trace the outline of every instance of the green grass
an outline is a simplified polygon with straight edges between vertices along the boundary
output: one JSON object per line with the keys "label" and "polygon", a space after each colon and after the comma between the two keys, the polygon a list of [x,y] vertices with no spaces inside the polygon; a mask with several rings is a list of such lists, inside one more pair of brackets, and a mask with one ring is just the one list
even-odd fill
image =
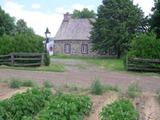
{"label": "green grass", "polygon": [[94,64],[102,68],[113,71],[125,71],[124,65],[123,64],[123,60],[119,59],[111,59],[107,58],[109,59],[106,59],[102,58],[104,59],[100,58],[97,58],[93,59],[87,59],[87,62]]}
{"label": "green grass", "polygon": [[4,69],[2,68],[9,69],[21,70],[34,71],[41,71],[56,72],[64,72],[65,70],[64,66],[61,64],[56,64],[52,63],[50,66],[46,66],[36,67],[16,67],[4,66],[0,66],[0,69]]}
{"label": "green grass", "polygon": [[70,55],[60,54],[56,54],[56,55],[51,56],[51,58],[55,58],[66,59],[86,59],[95,58],[93,57],[86,56],[82,56]]}
{"label": "green grass", "polygon": [[81,56],[77,56],[67,55],[60,54],[52,56],[52,58],[68,59],[76,59],[83,60],[89,63],[89,64],[93,64],[98,66],[107,70],[116,71],[125,71],[125,66],[124,68],[123,60],[121,59],[108,58],[102,57],[97,57]]}

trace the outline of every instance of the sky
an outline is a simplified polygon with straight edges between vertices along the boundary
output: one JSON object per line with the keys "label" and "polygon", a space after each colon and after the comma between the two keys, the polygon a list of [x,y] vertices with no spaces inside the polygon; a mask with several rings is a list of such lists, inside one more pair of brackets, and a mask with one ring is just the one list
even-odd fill
{"label": "sky", "polygon": [[[74,9],[81,10],[84,8],[87,8],[91,10],[97,11],[97,7],[102,4],[102,0],[0,0],[0,5],[6,12],[10,14],[10,16],[15,17],[17,21],[19,19],[24,19],[27,23],[28,26],[33,28],[36,34],[43,36],[46,29],[46,27],[48,27],[51,33],[51,36],[54,37],[63,19],[63,14],[67,12],[68,12],[72,13]],[[145,15],[147,15],[151,13],[151,8],[152,8],[154,4],[154,0],[133,0],[134,2],[134,4],[138,4],[142,9],[145,13]]]}

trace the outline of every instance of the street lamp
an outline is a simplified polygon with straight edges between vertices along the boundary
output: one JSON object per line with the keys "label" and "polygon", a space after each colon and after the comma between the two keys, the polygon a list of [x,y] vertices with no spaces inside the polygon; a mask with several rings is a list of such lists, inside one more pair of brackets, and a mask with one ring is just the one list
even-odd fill
{"label": "street lamp", "polygon": [[45,33],[46,38],[45,43],[45,51],[47,51],[47,43],[49,42],[49,38],[51,34],[51,33],[47,27]]}

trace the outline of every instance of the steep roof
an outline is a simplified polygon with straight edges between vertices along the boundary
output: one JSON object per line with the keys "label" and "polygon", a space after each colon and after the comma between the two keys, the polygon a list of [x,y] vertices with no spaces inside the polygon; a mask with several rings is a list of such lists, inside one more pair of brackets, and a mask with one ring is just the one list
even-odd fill
{"label": "steep roof", "polygon": [[89,40],[90,34],[92,27],[91,23],[90,25],[90,20],[88,19],[74,19],[70,17],[67,16],[67,18],[65,18],[66,16],[65,17],[66,13],[64,16],[64,19],[57,33],[54,38],[54,40]]}

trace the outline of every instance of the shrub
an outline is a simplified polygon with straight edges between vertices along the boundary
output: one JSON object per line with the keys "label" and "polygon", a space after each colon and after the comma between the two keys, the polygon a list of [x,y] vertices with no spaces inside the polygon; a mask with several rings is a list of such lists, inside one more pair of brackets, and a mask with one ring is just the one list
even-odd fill
{"label": "shrub", "polygon": [[14,79],[16,80],[11,80],[9,84],[10,88],[20,88],[22,86],[22,82],[21,81]]}
{"label": "shrub", "polygon": [[50,57],[48,52],[44,54],[44,64],[45,66],[49,66],[50,64]]}
{"label": "shrub", "polygon": [[132,40],[131,47],[130,51],[129,51],[127,56],[130,58],[140,57],[141,58],[157,59],[159,59],[160,57],[160,39],[156,39],[156,35],[152,33],[145,33],[147,34],[143,34],[137,37],[136,37]]}
{"label": "shrub", "polygon": [[110,105],[107,106],[103,108],[101,114],[100,112],[101,120],[138,120],[138,113],[134,106],[131,102],[131,101],[125,99],[121,99],[116,101]]}
{"label": "shrub", "polygon": [[22,86],[27,87],[33,87],[34,85],[33,81],[30,80],[26,80],[22,82]]}
{"label": "shrub", "polygon": [[127,93],[129,97],[134,98],[138,96],[140,94],[141,90],[140,86],[136,83],[132,83],[132,84],[128,86],[128,90]]}
{"label": "shrub", "polygon": [[0,51],[0,55],[11,54],[9,53],[16,52],[25,52],[38,53],[42,53],[44,51],[44,47],[42,42],[43,40],[43,38],[37,35],[26,33],[20,33],[22,34],[17,34],[14,36],[2,35],[4,36],[0,37],[0,46],[1,44]]}
{"label": "shrub", "polygon": [[103,86],[99,80],[97,80],[93,82],[91,86],[91,93],[92,93],[96,95],[101,95],[103,92]]}
{"label": "shrub", "polygon": [[0,119],[5,120],[20,120],[24,117],[30,117],[35,115],[44,108],[47,101],[51,101],[50,100],[52,97],[52,93],[48,89],[44,89],[34,88],[32,89],[27,91],[26,93],[18,94],[15,95],[9,99],[2,101],[0,101],[0,114],[1,118]]}
{"label": "shrub", "polygon": [[45,81],[43,84],[45,88],[49,88],[53,87],[52,83],[49,81]]}
{"label": "shrub", "polygon": [[39,113],[36,120],[50,120],[48,119],[57,120],[82,120],[84,117],[84,115],[88,114],[91,109],[92,104],[90,98],[86,96],[81,96],[69,94],[60,94],[62,95],[57,95],[49,104],[44,110]]}

